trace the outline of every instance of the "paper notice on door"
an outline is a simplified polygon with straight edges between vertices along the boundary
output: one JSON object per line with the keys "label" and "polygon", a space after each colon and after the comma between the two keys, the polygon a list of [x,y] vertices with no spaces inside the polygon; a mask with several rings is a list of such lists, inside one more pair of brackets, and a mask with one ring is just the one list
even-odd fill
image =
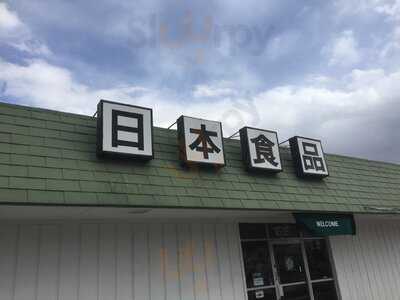
{"label": "paper notice on door", "polygon": [[263,277],[257,277],[253,278],[253,285],[256,286],[263,286],[264,284],[264,282]]}
{"label": "paper notice on door", "polygon": [[263,299],[264,297],[264,291],[260,290],[262,291],[256,291],[255,294],[255,298],[258,299]]}

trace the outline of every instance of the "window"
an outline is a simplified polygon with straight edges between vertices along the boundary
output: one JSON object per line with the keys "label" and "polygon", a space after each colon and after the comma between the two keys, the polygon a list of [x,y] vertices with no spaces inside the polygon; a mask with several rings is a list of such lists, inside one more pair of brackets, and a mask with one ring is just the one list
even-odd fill
{"label": "window", "polygon": [[248,224],[240,224],[240,234],[248,299],[279,300],[283,299],[288,300],[337,300],[336,284],[333,276],[327,242],[324,238],[312,237],[306,237],[296,229],[294,224]]}
{"label": "window", "polygon": [[317,300],[335,300],[337,299],[335,286],[334,281],[328,281],[326,282],[322,282],[314,283],[312,284],[313,288],[314,299]]}
{"label": "window", "polygon": [[260,224],[244,223],[246,224],[241,224],[239,228],[240,230],[240,235],[241,239],[247,239],[245,240],[252,239],[262,239],[266,240],[267,236],[266,232],[266,228],[264,224]]}
{"label": "window", "polygon": [[242,247],[245,269],[246,282],[248,288],[268,286],[274,285],[274,283],[272,271],[272,267],[269,254],[268,245],[266,241],[248,241],[242,243]]}
{"label": "window", "polygon": [[276,299],[276,294],[275,289],[271,289],[264,289],[252,290],[248,291],[248,300],[268,299]]}
{"label": "window", "polygon": [[330,261],[326,240],[322,239],[311,239],[304,242],[306,251],[307,259],[309,267],[309,271],[315,300],[337,300],[335,284],[332,273]]}
{"label": "window", "polygon": [[265,224],[240,224],[240,235],[242,240],[241,244],[244,264],[248,300],[262,299],[267,300],[277,300],[276,294],[274,278],[272,269],[271,258],[269,254],[269,245],[267,241],[267,229]]}
{"label": "window", "polygon": [[326,241],[323,239],[314,239],[305,241],[305,246],[310,273],[311,280],[315,280],[322,279],[332,278],[332,273],[330,263],[329,255],[327,249]]}
{"label": "window", "polygon": [[302,253],[300,243],[292,243],[290,244],[279,244],[273,245],[273,250],[275,257],[275,263],[279,277],[280,283],[285,284],[299,282],[306,282],[306,275]]}

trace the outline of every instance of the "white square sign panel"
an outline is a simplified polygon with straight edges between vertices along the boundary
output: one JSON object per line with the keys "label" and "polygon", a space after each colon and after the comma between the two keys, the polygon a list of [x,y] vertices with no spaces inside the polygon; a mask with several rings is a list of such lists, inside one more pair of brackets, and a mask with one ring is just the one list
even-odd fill
{"label": "white square sign panel", "polygon": [[276,131],[271,131],[248,127],[245,127],[239,130],[240,134],[242,153],[243,158],[249,169],[256,169],[274,172],[278,172],[282,171],[282,167],[280,155],[278,137]]}
{"label": "white square sign panel", "polygon": [[189,117],[182,116],[177,120],[178,134],[178,140],[180,148],[180,155],[182,160],[186,163],[195,163],[217,165],[221,166],[225,165],[225,160],[223,144],[222,127],[221,123],[216,121],[212,121]]}
{"label": "white square sign panel", "polygon": [[98,105],[98,111],[97,126],[98,130],[97,145],[99,155],[112,155],[130,156],[145,159],[153,159],[153,138],[152,129],[153,125],[152,110],[147,108],[101,100]]}
{"label": "white square sign panel", "polygon": [[297,172],[299,176],[305,176],[324,177],[329,176],[328,168],[326,163],[322,146],[321,141],[313,139],[301,137],[293,137],[289,140],[293,159]]}

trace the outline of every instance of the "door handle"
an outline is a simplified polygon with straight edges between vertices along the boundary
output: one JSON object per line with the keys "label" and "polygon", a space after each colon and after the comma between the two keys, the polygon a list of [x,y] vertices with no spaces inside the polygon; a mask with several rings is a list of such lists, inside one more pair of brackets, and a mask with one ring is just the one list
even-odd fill
{"label": "door handle", "polygon": [[279,283],[278,287],[279,293],[279,299],[284,299],[284,293],[283,288]]}

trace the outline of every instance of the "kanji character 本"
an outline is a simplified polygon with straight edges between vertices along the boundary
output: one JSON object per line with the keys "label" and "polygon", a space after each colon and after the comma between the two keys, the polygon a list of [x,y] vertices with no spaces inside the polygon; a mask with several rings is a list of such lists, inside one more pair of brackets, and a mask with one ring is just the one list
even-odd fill
{"label": "kanji character \u672c", "polygon": [[273,152],[273,148],[272,148],[275,144],[262,134],[258,135],[260,136],[250,139],[251,142],[255,144],[257,158],[253,159],[254,163],[263,163],[267,161],[272,165],[276,167],[279,163],[276,162],[275,159]]}
{"label": "kanji character \u672c", "polygon": [[209,153],[215,153],[213,152],[219,153],[221,150],[214,143],[211,139],[210,137],[217,137],[217,132],[211,131],[206,130],[206,125],[202,124],[200,129],[198,129],[190,128],[190,133],[198,134],[198,136],[195,141],[191,144],[190,143],[189,148],[192,150],[196,149],[195,150],[199,152],[203,152],[203,156],[205,160],[209,158]]}

